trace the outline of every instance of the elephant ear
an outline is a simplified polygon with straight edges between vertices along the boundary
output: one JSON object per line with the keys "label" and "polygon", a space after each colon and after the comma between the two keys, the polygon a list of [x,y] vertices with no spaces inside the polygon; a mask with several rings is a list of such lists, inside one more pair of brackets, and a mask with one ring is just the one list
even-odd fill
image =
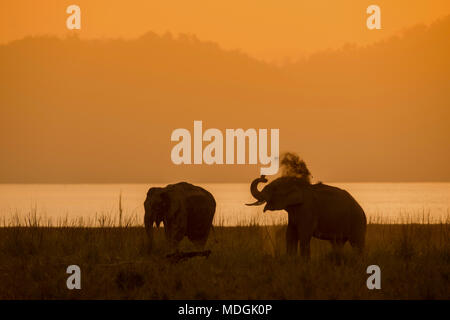
{"label": "elephant ear", "polygon": [[302,204],[304,200],[304,190],[299,186],[292,184],[286,184],[283,186],[277,186],[277,188],[274,188],[272,192],[269,200],[267,203],[267,210],[281,210],[285,209],[290,206]]}

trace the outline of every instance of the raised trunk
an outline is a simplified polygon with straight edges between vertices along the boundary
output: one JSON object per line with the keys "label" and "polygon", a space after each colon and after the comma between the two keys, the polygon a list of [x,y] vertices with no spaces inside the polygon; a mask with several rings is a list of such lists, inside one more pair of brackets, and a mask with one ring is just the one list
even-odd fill
{"label": "raised trunk", "polygon": [[261,177],[254,180],[251,184],[250,189],[252,196],[256,199],[260,201],[264,201],[265,200],[262,194],[258,189],[258,184],[262,182],[266,183],[267,181],[267,180],[263,174]]}
{"label": "raised trunk", "polygon": [[261,177],[256,179],[251,183],[250,190],[253,197],[258,200],[256,202],[251,204],[246,204],[250,206],[256,205],[260,205],[263,204],[266,200],[263,195],[258,189],[258,184],[262,182],[265,183],[268,181],[263,174]]}

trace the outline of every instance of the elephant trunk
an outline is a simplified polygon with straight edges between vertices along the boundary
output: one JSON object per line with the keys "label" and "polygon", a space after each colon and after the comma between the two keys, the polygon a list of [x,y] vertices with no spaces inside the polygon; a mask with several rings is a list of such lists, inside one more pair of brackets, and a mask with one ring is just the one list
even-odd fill
{"label": "elephant trunk", "polygon": [[263,204],[266,200],[264,197],[263,193],[258,190],[258,184],[262,182],[265,183],[268,181],[265,177],[265,175],[261,175],[261,177],[256,179],[251,183],[250,190],[252,195],[257,201],[253,203],[249,204],[247,204],[245,205],[252,206],[259,205]]}
{"label": "elephant trunk", "polygon": [[148,237],[149,243],[149,248],[151,249],[153,245],[153,225],[155,221],[154,213],[153,215],[150,210],[150,206],[148,202],[146,201],[144,204],[145,210],[144,223],[146,232]]}

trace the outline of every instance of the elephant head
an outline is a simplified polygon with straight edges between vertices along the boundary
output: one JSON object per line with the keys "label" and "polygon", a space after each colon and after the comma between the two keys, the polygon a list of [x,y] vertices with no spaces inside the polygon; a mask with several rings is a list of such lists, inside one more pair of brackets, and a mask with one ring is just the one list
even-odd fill
{"label": "elephant head", "polygon": [[284,210],[291,206],[303,204],[304,199],[304,189],[310,183],[301,178],[290,176],[281,177],[273,181],[267,185],[260,191],[258,189],[258,184],[262,182],[266,183],[268,181],[263,174],[261,177],[254,180],[251,184],[250,190],[252,195],[258,201],[246,205],[250,206],[261,205],[265,203],[264,212],[268,210]]}
{"label": "elephant head", "polygon": [[150,240],[150,245],[152,244],[153,238],[153,224],[155,223],[158,228],[163,221],[166,226],[166,222],[170,213],[171,201],[170,196],[165,188],[159,188],[155,187],[149,189],[146,199],[144,203],[145,213],[144,221],[147,233]]}

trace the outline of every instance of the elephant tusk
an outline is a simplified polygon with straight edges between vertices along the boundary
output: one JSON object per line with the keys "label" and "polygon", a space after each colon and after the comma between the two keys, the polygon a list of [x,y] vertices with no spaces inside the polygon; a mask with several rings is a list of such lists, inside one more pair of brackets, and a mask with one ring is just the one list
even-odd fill
{"label": "elephant tusk", "polygon": [[247,204],[245,205],[249,206],[254,206],[261,205],[265,203],[265,200],[259,200],[253,203]]}

